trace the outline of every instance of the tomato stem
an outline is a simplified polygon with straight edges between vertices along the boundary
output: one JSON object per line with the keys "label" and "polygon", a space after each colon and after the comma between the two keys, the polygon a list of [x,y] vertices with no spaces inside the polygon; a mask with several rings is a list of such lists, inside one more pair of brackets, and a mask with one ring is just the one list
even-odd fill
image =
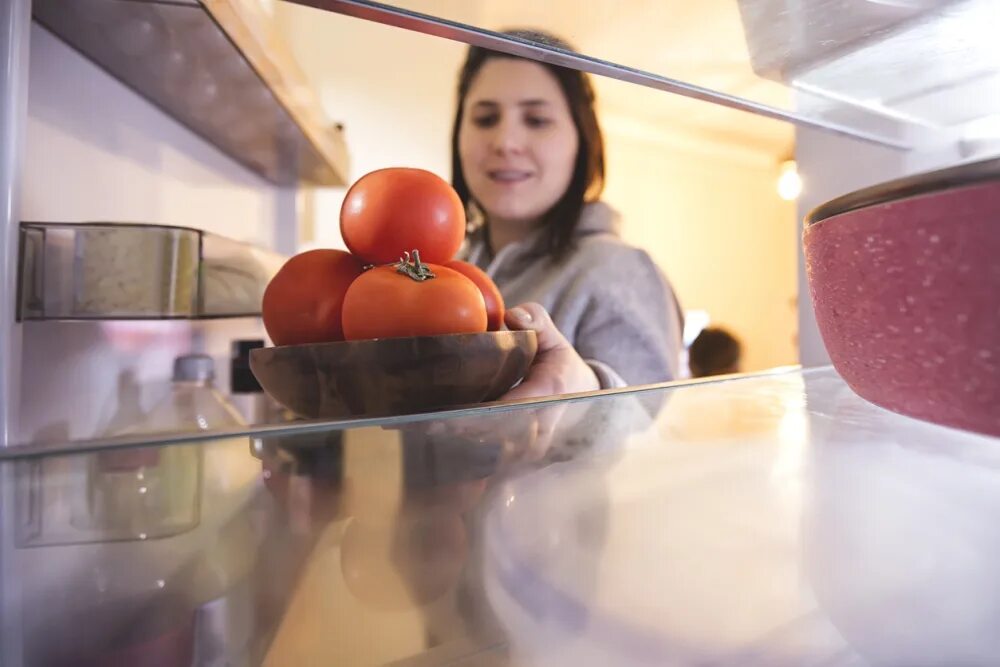
{"label": "tomato stem", "polygon": [[400,260],[395,266],[398,273],[403,274],[418,282],[422,282],[436,277],[427,265],[421,262],[418,250],[414,249],[412,252],[412,261],[410,252],[404,252],[404,256]]}

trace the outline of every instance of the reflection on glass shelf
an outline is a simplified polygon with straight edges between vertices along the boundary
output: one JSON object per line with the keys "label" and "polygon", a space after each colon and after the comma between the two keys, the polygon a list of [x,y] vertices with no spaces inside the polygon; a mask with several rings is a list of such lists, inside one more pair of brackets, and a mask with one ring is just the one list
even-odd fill
{"label": "reflection on glass shelf", "polygon": [[[990,121],[1000,110],[1000,53],[993,32],[1000,21],[1000,5],[993,0],[861,0],[847,4],[834,0],[756,0],[689,2],[683,0],[591,3],[583,12],[575,1],[479,0],[472,2],[442,2],[435,0],[399,0],[386,4],[357,0],[292,0],[296,2],[449,38],[533,56],[774,118],[816,126],[902,148],[966,139],[971,131],[977,140],[1000,138],[1000,124]],[[572,42],[585,57],[567,61],[564,53],[552,50],[538,51],[539,42],[498,41],[495,31],[528,26],[548,30]]]}

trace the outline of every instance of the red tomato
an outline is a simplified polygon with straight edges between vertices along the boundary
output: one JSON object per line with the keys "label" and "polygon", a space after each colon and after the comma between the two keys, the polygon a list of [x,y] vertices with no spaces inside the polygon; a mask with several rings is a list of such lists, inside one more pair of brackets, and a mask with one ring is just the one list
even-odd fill
{"label": "red tomato", "polygon": [[438,265],[422,265],[431,270],[436,277],[418,281],[399,271],[397,265],[378,266],[367,271],[354,281],[344,298],[343,319],[345,338],[351,340],[486,332],[487,321],[486,306],[481,293],[473,282],[457,271]]}
{"label": "red tomato", "polygon": [[409,168],[388,168],[369,173],[354,183],[345,197],[340,214],[341,233],[348,248],[366,263],[378,265],[396,262],[406,251],[419,250],[425,262],[442,263],[451,259],[461,246],[465,232],[465,217],[463,205],[454,189],[445,181],[431,172]]}
{"label": "red tomato", "polygon": [[288,260],[268,284],[263,296],[262,312],[265,329],[276,346],[337,341],[344,339],[341,316],[344,296],[352,282],[363,272],[361,260],[344,251],[328,249],[318,249],[299,254]]}
{"label": "red tomato", "polygon": [[504,322],[505,306],[503,298],[497,286],[487,274],[476,266],[467,262],[457,260],[453,260],[444,264],[444,266],[456,270],[471,280],[480,290],[483,296],[487,311],[487,331],[497,331],[501,329]]}

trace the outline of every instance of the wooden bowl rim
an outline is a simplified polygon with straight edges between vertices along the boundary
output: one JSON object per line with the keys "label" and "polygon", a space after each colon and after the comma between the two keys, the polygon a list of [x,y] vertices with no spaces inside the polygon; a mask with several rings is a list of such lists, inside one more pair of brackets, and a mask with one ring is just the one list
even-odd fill
{"label": "wooden bowl rim", "polygon": [[336,341],[255,348],[250,351],[251,356],[258,356],[267,352],[296,349],[332,347],[350,344],[355,346],[364,345],[376,346],[380,344],[390,343],[399,343],[403,341],[442,341],[446,339],[451,339],[479,337],[490,337],[495,338],[509,335],[515,338],[537,339],[537,333],[533,330],[504,330],[487,332],[471,333],[445,334],[430,336],[418,336],[383,338],[365,339],[346,341]]}

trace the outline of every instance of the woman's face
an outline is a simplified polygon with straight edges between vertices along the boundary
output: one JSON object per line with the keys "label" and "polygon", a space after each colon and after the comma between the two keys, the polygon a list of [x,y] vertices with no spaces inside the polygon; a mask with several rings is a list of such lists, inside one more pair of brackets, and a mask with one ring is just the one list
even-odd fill
{"label": "woman's face", "polygon": [[459,131],[459,151],[464,177],[472,195],[492,223],[529,224],[535,222],[562,197],[570,183],[579,146],[577,133],[568,104],[556,78],[544,67],[533,62],[506,58],[492,58],[485,63],[475,77],[464,102],[462,122]]}

